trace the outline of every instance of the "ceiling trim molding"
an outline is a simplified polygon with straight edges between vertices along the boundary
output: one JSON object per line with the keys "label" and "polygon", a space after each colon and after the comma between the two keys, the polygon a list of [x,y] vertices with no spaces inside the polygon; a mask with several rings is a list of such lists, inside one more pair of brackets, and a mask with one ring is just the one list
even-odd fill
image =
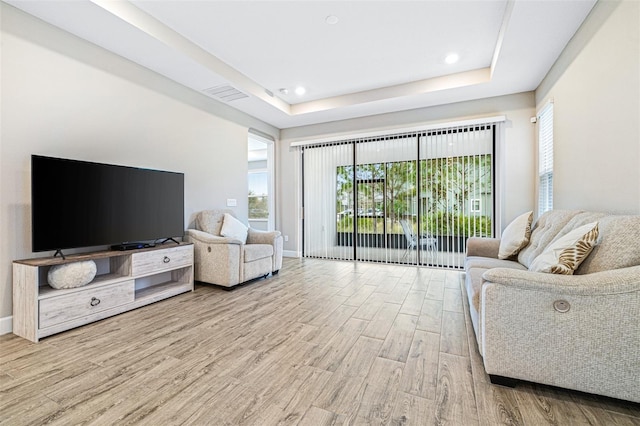
{"label": "ceiling trim molding", "polygon": [[491,78],[492,78],[497,64],[505,36],[511,17],[514,5],[514,0],[508,0],[506,5],[501,27],[498,36],[490,68],[491,70]]}
{"label": "ceiling trim molding", "polygon": [[267,103],[281,111],[291,115],[291,106],[283,100],[267,93],[266,89],[245,75],[241,73],[218,58],[175,31],[144,11],[127,1],[123,0],[116,1],[110,0],[89,0],[93,3],[159,41],[186,55],[202,65],[208,68],[242,90]]}
{"label": "ceiling trim molding", "polygon": [[485,83],[491,81],[491,71],[489,67],[469,71],[437,77],[396,85],[365,91],[359,92],[292,105],[291,109],[292,115],[302,114],[321,111],[393,98],[422,94]]}
{"label": "ceiling trim molding", "polygon": [[390,86],[310,101],[292,105],[277,97],[259,84],[180,34],[133,4],[125,0],[90,0],[91,2],[157,40],[182,53],[221,76],[239,89],[263,101],[290,116],[305,114],[396,98],[429,93],[491,82],[493,70],[504,34],[513,6],[513,0],[508,0],[491,67],[483,68]]}
{"label": "ceiling trim molding", "polygon": [[325,138],[314,140],[294,142],[290,143],[290,148],[301,147],[312,145],[324,144],[355,139],[362,139],[383,136],[395,135],[409,133],[415,133],[439,129],[462,127],[477,125],[498,123],[506,121],[506,116],[502,115],[498,116],[494,116],[474,119],[440,123],[429,125],[425,125],[407,128],[389,130],[385,130],[370,132],[337,136],[329,138]]}

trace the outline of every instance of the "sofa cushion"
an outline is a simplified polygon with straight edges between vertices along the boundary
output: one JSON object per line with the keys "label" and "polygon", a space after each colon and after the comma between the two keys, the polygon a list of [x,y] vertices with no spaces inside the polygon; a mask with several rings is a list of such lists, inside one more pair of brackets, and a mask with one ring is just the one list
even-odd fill
{"label": "sofa cushion", "polygon": [[483,257],[479,256],[470,256],[465,259],[465,271],[474,268],[483,268],[487,269],[500,267],[501,268],[510,268],[515,269],[526,270],[527,268],[519,263],[515,261],[509,260],[504,260],[492,258]]}
{"label": "sofa cushion", "polygon": [[529,269],[534,272],[554,273],[558,274],[571,275],[580,264],[591,252],[595,244],[598,237],[598,223],[594,222],[589,224],[578,227],[550,244],[545,251],[532,262]]}
{"label": "sofa cushion", "polygon": [[219,234],[224,237],[231,238],[239,241],[245,244],[247,239],[248,227],[238,220],[235,217],[228,213],[225,212],[222,227]]}
{"label": "sofa cushion", "polygon": [[244,262],[246,263],[265,258],[271,257],[274,253],[272,245],[264,244],[249,244],[244,246]]}
{"label": "sofa cushion", "polygon": [[[586,212],[581,212],[576,215],[560,230],[551,242],[552,243],[566,235],[570,232],[580,227],[590,223],[597,222],[602,218],[607,216],[607,214],[598,212],[594,212],[584,211]],[[600,232],[601,230],[600,226],[599,228]]]}
{"label": "sofa cushion", "polygon": [[528,244],[531,233],[531,226],[533,218],[533,212],[531,211],[518,216],[504,230],[501,237],[498,258],[501,259],[507,259],[516,256],[520,251],[524,247]]}
{"label": "sofa cushion", "polygon": [[599,226],[600,236],[597,244],[590,255],[585,259],[576,272],[576,274],[586,274],[640,265],[640,216],[609,215],[599,220]]}
{"label": "sofa cushion", "polygon": [[197,229],[216,236],[221,236],[221,230],[223,225],[223,221],[225,212],[221,210],[206,210],[200,212],[196,217],[195,225]]}
{"label": "sofa cushion", "polygon": [[550,243],[564,227],[573,217],[581,212],[577,210],[551,210],[543,214],[538,218],[533,227],[530,240],[528,245],[519,252],[518,257],[518,261],[528,268],[537,256],[539,256]]}

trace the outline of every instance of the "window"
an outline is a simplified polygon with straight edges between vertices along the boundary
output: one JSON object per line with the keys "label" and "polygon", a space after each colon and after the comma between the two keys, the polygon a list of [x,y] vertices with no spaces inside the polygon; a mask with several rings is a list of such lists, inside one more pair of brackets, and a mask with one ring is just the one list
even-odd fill
{"label": "window", "polygon": [[268,173],[265,171],[249,171],[248,180],[248,210],[249,219],[268,219],[269,215],[268,202]]}
{"label": "window", "polygon": [[273,142],[265,138],[250,132],[248,142],[248,214],[249,224],[252,228],[260,230],[270,230],[274,229],[273,199]]}
{"label": "window", "polygon": [[539,215],[553,208],[553,102],[549,101],[546,106],[542,109],[538,116],[538,215]]}

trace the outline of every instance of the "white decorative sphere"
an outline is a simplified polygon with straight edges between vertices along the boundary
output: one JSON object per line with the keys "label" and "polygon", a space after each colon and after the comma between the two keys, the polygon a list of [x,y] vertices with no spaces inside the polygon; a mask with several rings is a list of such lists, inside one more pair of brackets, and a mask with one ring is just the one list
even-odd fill
{"label": "white decorative sphere", "polygon": [[53,266],[49,269],[47,278],[50,286],[56,289],[74,288],[83,286],[89,283],[94,279],[97,272],[97,268],[96,263],[92,260],[86,260],[88,261],[83,261]]}

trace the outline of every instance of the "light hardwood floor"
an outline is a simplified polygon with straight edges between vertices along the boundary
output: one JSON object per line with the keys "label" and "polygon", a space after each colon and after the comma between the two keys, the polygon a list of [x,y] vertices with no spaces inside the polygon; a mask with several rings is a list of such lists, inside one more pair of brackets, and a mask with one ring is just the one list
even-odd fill
{"label": "light hardwood floor", "polygon": [[228,292],[208,285],[196,285],[196,291],[44,339],[38,345],[12,335],[0,336],[0,423],[12,425],[129,424],[160,425],[188,424],[201,425],[327,425],[336,424],[453,425],[498,424],[521,425],[640,425],[640,405],[525,382],[514,389],[490,385],[482,366],[465,306],[460,272],[424,268],[304,259],[286,259],[280,274]]}

